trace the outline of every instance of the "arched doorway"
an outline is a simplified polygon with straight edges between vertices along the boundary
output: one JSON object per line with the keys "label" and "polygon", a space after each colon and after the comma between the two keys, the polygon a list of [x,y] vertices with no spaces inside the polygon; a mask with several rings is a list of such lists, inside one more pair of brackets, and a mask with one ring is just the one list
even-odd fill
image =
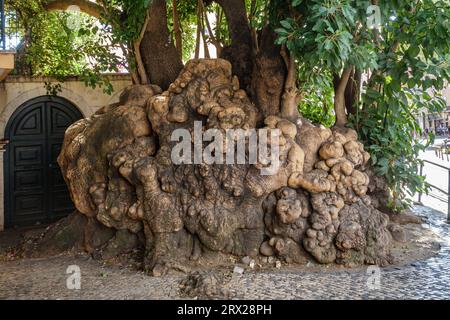
{"label": "arched doorway", "polygon": [[20,106],[13,114],[9,120],[5,132],[5,138],[9,141],[5,154],[4,167],[5,189],[5,227],[32,225],[38,223],[47,223],[63,217],[74,210],[71,198],[57,162],[57,158],[60,152],[66,129],[72,124],[83,117],[77,107],[67,100],[60,97],[42,96],[31,100]]}

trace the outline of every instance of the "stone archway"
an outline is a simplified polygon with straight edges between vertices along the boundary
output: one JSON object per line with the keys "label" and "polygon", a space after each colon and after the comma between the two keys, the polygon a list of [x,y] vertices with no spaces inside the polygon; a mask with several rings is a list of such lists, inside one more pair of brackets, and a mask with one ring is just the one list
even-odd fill
{"label": "stone archway", "polygon": [[[66,128],[84,116],[72,102],[65,98],[43,95],[25,102],[14,110],[4,126],[4,136],[9,142],[6,152],[2,156],[2,187],[5,191],[0,199],[4,208],[0,217],[0,226],[27,225],[37,222],[48,222],[59,218],[72,211],[73,207],[63,179],[56,161],[64,136]],[[8,107],[2,116],[9,112]]]}
{"label": "stone archway", "polygon": [[[26,102],[37,97],[43,96],[47,95],[47,91],[43,85],[39,85],[38,87],[26,91],[17,96],[6,105],[5,109],[1,112],[0,117],[0,132],[4,137],[5,129],[6,125],[12,115],[18,107],[22,105]],[[76,105],[83,115],[83,117],[87,117],[95,112],[95,108],[90,107],[90,105],[82,96],[63,86],[61,92],[57,95],[69,101],[73,104]]]}

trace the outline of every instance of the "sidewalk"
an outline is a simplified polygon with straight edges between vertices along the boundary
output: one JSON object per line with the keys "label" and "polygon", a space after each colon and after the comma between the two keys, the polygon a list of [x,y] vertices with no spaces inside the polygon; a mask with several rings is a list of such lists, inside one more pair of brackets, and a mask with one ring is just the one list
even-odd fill
{"label": "sidewalk", "polygon": [[[422,174],[426,176],[427,182],[436,186],[445,191],[448,191],[449,176],[449,172],[446,170],[428,163],[425,163]],[[423,194],[421,202],[425,205],[437,210],[441,211],[446,214],[448,210],[448,201],[447,196],[437,189],[432,189],[429,195]],[[444,154],[444,159],[437,157],[435,153],[434,149],[431,145],[426,151],[421,153],[419,157],[424,160],[430,161],[445,167],[450,168],[450,161],[446,160],[448,155]],[[445,138],[441,137],[435,139],[434,146],[442,144]],[[413,198],[414,202],[418,200],[418,195],[416,194]],[[450,153],[449,155],[449,160],[450,160]]]}

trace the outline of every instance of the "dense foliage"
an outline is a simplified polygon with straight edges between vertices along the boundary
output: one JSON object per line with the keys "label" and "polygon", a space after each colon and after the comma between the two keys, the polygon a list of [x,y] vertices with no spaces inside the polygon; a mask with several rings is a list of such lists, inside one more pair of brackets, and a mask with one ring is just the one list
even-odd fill
{"label": "dense foliage", "polygon": [[[48,12],[43,9],[41,1],[37,0],[25,1],[7,0],[8,8],[15,10],[20,18],[19,25],[24,31],[25,37],[17,49],[22,60],[17,64],[26,66],[26,72],[39,76],[50,76],[61,82],[68,77],[76,75],[89,86],[94,88],[98,86],[103,87],[105,92],[111,93],[113,89],[105,72],[117,72],[126,68],[127,63],[123,58],[119,49],[112,38],[109,26],[101,24],[98,20],[82,13],[74,12]],[[48,84],[49,92],[57,92],[58,84]],[[22,73],[25,68],[18,68]]]}
{"label": "dense foliage", "polygon": [[386,40],[379,44],[378,67],[366,86],[362,102],[361,111],[354,117],[353,122],[370,151],[378,172],[387,178],[395,199],[403,199],[406,191],[411,194],[423,188],[424,178],[417,175],[420,162],[418,155],[427,145],[419,143],[423,133],[414,118],[424,109],[430,112],[439,112],[446,108],[446,103],[439,93],[444,87],[450,76],[449,50],[450,46],[450,13],[448,1],[421,1],[416,3],[412,2],[402,7],[397,7],[392,19],[382,28],[381,37]]}
{"label": "dense foliage", "polygon": [[303,81],[301,81],[301,89],[303,97],[299,105],[299,110],[302,115],[316,124],[321,124],[327,127],[331,127],[335,123],[334,108],[334,103],[333,99],[334,93],[332,78],[328,72],[323,75],[316,75],[315,77],[307,78]]}
{"label": "dense foliage", "polygon": [[[386,177],[393,196],[392,206],[397,208],[400,204],[399,200],[406,200],[406,193],[411,194],[425,188],[424,178],[417,174],[420,163],[418,156],[419,152],[425,149],[426,143],[420,143],[423,134],[416,120],[420,111],[440,112],[446,105],[439,92],[443,89],[450,76],[449,62],[450,30],[450,10],[448,1],[395,1],[383,2],[380,7],[381,26],[373,28],[367,23],[376,12],[368,1],[316,0],[312,1],[292,0],[289,12],[284,12],[284,18],[277,29],[280,43],[285,44],[296,56],[299,62],[300,80],[309,83],[314,76],[331,73],[338,77],[347,68],[353,68],[365,75],[366,80],[358,85],[358,98],[353,101],[354,105],[346,105],[350,118],[350,125],[356,129],[372,156],[372,162],[377,173]],[[327,91],[333,88],[332,83],[314,80],[313,90]],[[278,12],[282,11],[284,1],[280,1]],[[304,79],[301,75],[311,75],[309,79]],[[311,96],[311,92],[306,92],[304,97]]]}

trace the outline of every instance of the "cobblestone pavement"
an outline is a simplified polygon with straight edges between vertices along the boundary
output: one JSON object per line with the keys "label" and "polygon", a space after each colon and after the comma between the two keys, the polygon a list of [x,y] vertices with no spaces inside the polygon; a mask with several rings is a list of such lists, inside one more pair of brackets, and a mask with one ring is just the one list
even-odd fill
{"label": "cobblestone pavement", "polygon": [[[375,274],[368,272],[367,268],[336,271],[321,270],[310,271],[306,267],[302,270],[291,270],[285,269],[265,271],[247,271],[242,275],[235,275],[227,285],[235,298],[246,299],[450,299],[450,225],[445,224],[445,214],[425,207],[419,207],[415,210],[428,217],[429,227],[442,237],[441,245],[442,249],[438,255],[429,259],[404,266],[387,267],[380,270],[378,283],[376,269]],[[47,259],[25,260],[0,263],[0,299],[179,299],[179,283],[186,276],[151,277],[135,271],[115,266],[105,266],[84,256],[78,257],[59,257]],[[68,290],[66,285],[67,277],[66,270],[69,265],[79,265],[82,275],[81,290]]]}
{"label": "cobblestone pavement", "polygon": [[438,255],[424,261],[416,262],[406,266],[381,268],[379,282],[377,283],[373,268],[348,271],[318,272],[291,272],[287,271],[259,273],[251,273],[244,276],[239,280],[233,280],[232,288],[237,291],[240,298],[249,299],[359,299],[450,299],[450,225],[445,223],[446,216],[441,212],[424,207],[417,207],[416,211],[428,217],[429,226],[442,237],[441,249]]}

